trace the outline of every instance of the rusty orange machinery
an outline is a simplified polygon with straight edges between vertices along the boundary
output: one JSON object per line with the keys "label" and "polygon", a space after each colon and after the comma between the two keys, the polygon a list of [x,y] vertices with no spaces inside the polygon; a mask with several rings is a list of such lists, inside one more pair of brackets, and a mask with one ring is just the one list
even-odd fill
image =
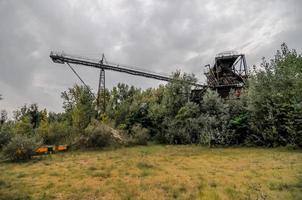
{"label": "rusty orange machinery", "polygon": [[35,149],[34,152],[37,154],[49,154],[59,152],[67,151],[69,147],[68,145],[51,145],[47,146],[42,146]]}

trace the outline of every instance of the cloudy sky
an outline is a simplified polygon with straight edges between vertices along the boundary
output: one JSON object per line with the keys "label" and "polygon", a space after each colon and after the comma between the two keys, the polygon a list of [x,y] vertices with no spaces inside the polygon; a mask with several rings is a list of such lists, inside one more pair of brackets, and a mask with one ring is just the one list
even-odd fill
{"label": "cloudy sky", "polygon": [[[226,1],[216,0],[127,0],[81,0],[55,0],[51,1],[37,0],[0,0],[0,93],[4,98],[0,103],[0,109],[5,109],[11,112],[24,104],[37,103],[41,109],[45,107],[52,111],[61,111],[62,101],[59,94],[79,81],[66,65],[54,64],[49,57],[50,51],[54,50],[99,59],[103,52],[109,62],[138,66],[141,68],[167,74],[177,69],[196,74],[200,82],[204,82],[203,69],[204,64],[212,63],[215,55],[221,51],[234,50],[246,54],[247,61],[249,66],[259,63],[262,56],[270,58],[282,42],[286,42],[290,48],[294,48],[301,52],[302,44],[302,0],[230,0]],[[122,82],[143,88],[155,87],[162,82],[115,72],[106,72],[106,84],[110,88],[118,83]],[[75,66],[77,70],[85,81],[96,91],[99,73],[93,69],[81,66]]]}

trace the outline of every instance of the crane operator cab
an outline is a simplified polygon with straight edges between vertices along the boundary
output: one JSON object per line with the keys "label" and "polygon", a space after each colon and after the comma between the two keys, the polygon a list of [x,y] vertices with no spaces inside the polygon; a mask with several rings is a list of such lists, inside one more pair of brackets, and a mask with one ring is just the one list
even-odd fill
{"label": "crane operator cab", "polygon": [[217,91],[219,95],[223,98],[227,98],[231,90],[234,90],[237,96],[241,96],[240,95],[241,90],[245,84],[247,77],[247,68],[245,56],[244,54],[239,54],[234,51],[226,51],[216,55],[214,65],[211,67],[209,64],[205,66],[206,70],[205,75],[207,79],[207,83],[208,87],[206,88],[192,90],[191,99],[195,102],[200,102],[205,91],[209,88]]}

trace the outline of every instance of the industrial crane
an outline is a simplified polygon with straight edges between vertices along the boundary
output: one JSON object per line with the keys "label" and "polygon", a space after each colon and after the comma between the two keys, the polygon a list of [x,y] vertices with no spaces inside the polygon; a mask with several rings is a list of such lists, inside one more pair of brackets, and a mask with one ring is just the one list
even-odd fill
{"label": "industrial crane", "polygon": [[[207,65],[208,69],[208,72],[204,73],[207,79],[207,85],[193,82],[187,82],[191,85],[196,87],[191,91],[191,100],[195,102],[200,102],[205,91],[209,88],[217,91],[219,95],[223,98],[227,98],[231,90],[235,90],[237,96],[239,96],[242,89],[245,85],[248,76],[246,60],[244,54],[239,54],[234,51],[228,51],[217,54],[215,58],[215,62],[213,66]],[[74,64],[87,66],[95,68],[100,69],[99,83],[98,88],[97,105],[100,109],[100,95],[102,90],[104,92],[103,109],[104,111],[106,106],[105,97],[105,70],[110,70],[130,74],[132,75],[155,79],[169,82],[173,80],[173,78],[168,76],[157,73],[125,66],[117,64],[108,63],[103,55],[101,60],[97,60],[93,59],[76,56],[69,55],[64,53],[55,52],[51,52],[50,57],[53,61],[53,62],[62,64],[66,63],[71,69],[78,77],[86,87],[88,87],[78,74],[70,64]]]}
{"label": "industrial crane", "polygon": [[[98,60],[71,55],[63,53],[55,52],[51,51],[50,56],[51,60],[56,63],[62,64],[66,63],[71,69],[78,77],[86,87],[88,87],[83,80],[78,74],[75,70],[70,64],[73,64],[86,66],[95,68],[100,69],[100,73],[98,89],[97,103],[98,107],[100,102],[100,97],[101,91],[105,92],[105,70],[109,70],[114,71],[130,74],[132,75],[155,79],[169,82],[173,80],[171,77],[157,73],[139,69],[134,69],[136,68],[121,65],[117,64],[108,63],[103,55],[101,60]],[[192,82],[187,82],[190,84],[197,87],[198,88],[206,88],[207,86],[203,84]],[[105,94],[104,92],[103,108],[105,111]]]}

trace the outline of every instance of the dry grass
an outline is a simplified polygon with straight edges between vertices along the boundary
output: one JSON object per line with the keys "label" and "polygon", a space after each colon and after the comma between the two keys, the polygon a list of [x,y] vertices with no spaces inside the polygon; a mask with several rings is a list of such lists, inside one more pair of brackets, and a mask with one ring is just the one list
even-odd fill
{"label": "dry grass", "polygon": [[13,163],[0,163],[0,199],[135,199],[259,199],[302,199],[302,152],[282,149],[236,148],[224,148],[212,149],[195,146],[155,146],[124,148],[116,150],[85,152],[71,152],[43,157],[42,159],[23,164]]}

